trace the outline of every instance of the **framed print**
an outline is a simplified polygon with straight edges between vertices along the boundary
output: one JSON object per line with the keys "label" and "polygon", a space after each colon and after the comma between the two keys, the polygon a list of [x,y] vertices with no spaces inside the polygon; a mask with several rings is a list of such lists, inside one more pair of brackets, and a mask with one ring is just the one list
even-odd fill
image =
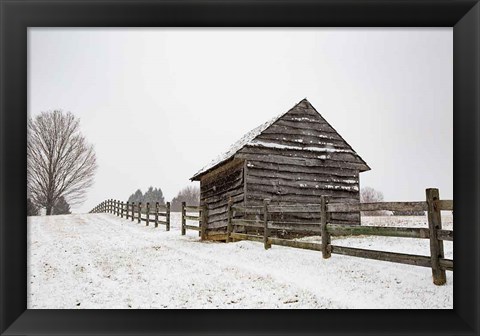
{"label": "framed print", "polygon": [[[0,197],[1,285],[0,331],[2,335],[45,334],[448,334],[477,335],[479,333],[479,82],[480,5],[475,1],[1,1],[1,143]],[[36,144],[26,136],[49,131],[42,126],[46,119],[75,130],[76,116],[57,110],[29,116],[31,108],[40,111],[55,107],[45,97],[56,96],[54,102],[70,96],[73,106],[92,111],[82,115],[82,130],[96,144],[103,142],[109,146],[98,147],[98,162],[85,142],[75,135],[76,150],[62,152],[58,160],[73,153],[66,165],[85,177],[61,197],[44,192],[42,175],[36,175],[39,190],[25,177],[32,176],[26,162],[44,164],[38,152],[46,148],[39,134]],[[409,167],[423,169],[425,176],[436,176],[453,162],[453,188],[441,199],[436,189],[427,189],[423,200],[403,199],[410,202],[387,202],[374,189],[369,196],[359,177],[374,166],[390,164],[400,171]],[[71,240],[69,244],[56,241],[65,255],[45,249],[34,258],[41,267],[28,270],[27,255],[31,244],[41,244],[31,236],[27,239],[26,213],[70,214],[70,206],[86,197],[78,191],[91,186],[97,162],[103,169],[104,190],[118,191],[117,185],[130,183],[128,201],[98,192],[79,211],[103,217],[90,232],[80,216],[60,222],[41,216],[28,224],[40,237],[45,228],[55,227]],[[377,301],[389,294],[377,286],[351,285],[355,305],[344,305],[348,298],[336,298],[341,293],[333,288],[352,281],[374,282],[373,278],[390,273],[386,266],[354,273],[362,258],[409,264],[404,267],[425,266],[432,277],[428,285],[412,285],[411,292],[401,283],[404,279],[389,279],[384,287],[403,291],[400,299]],[[237,282],[244,274],[232,265],[238,260],[251,270],[263,264],[267,278],[276,267],[277,278],[295,275],[295,286],[302,282],[297,270],[307,271],[311,249],[326,264],[333,253],[349,259],[348,267],[328,266],[328,275],[306,280],[303,287],[292,290],[289,284],[246,276],[248,289]],[[368,129],[360,133],[367,116],[352,114],[335,128],[342,119],[322,112],[329,103],[350,94],[357,102],[342,105],[345,110],[363,104],[366,114],[370,109],[378,112],[371,115],[388,132],[375,150],[362,140],[370,135]],[[430,257],[419,257],[415,245],[404,245],[400,253],[369,249],[370,240],[359,247],[350,245],[344,236],[372,234],[424,239]],[[170,190],[181,186],[165,183],[168,197],[154,184],[145,193],[136,189],[142,177],[157,181],[157,176],[168,176],[171,169],[197,183],[199,203],[190,203]],[[425,227],[389,228],[378,224],[382,219],[367,219],[367,228],[354,225],[362,221],[365,211],[385,215],[385,209],[397,216],[425,215]],[[96,283],[99,288],[141,264],[138,284],[126,283],[103,296],[100,291],[85,294]],[[316,91],[330,92],[324,103],[315,100],[306,86],[314,84],[295,74],[312,72],[332,79]],[[144,246],[149,238],[134,231],[116,232],[106,230],[109,218],[120,217],[126,227],[142,224],[142,228],[162,232]],[[74,277],[49,286],[30,277],[41,275],[45,279],[62,271],[51,264],[65,257],[57,267],[73,270]],[[396,42],[401,29],[447,29],[450,39],[434,39],[434,35],[405,34]],[[273,113],[225,112],[230,104],[249,110],[248,93],[258,100],[252,102],[264,112],[270,107],[261,100],[271,101]],[[124,253],[133,258],[112,263],[108,252],[128,241],[138,245]],[[303,289],[315,286],[314,279],[323,281],[322,291],[333,291],[319,303]],[[229,256],[228,243],[256,241],[239,247],[255,254],[256,262],[242,252]],[[373,152],[405,141],[405,149],[371,160]],[[102,258],[89,270],[88,252],[105,242]],[[403,182],[392,174],[375,184],[392,191]],[[238,141],[216,159],[217,137]],[[369,44],[361,33],[370,29],[385,28],[375,44]],[[167,101],[161,108],[177,112],[153,113],[144,120],[140,111]],[[378,80],[384,86],[371,97],[368,90],[354,91]],[[308,92],[285,109],[286,92]],[[98,239],[80,247],[73,241],[82,234]],[[407,100],[412,110],[402,111],[389,101]],[[210,288],[194,275],[208,268]],[[447,282],[455,295],[429,289]],[[329,31],[322,50],[315,29]],[[244,127],[253,119],[261,125],[244,135]],[[123,157],[130,173],[121,173],[116,158]],[[431,123],[453,107],[453,118]],[[181,245],[166,243],[172,233],[182,238]],[[432,108],[421,112],[416,104],[424,98]],[[277,252],[287,248],[299,252],[290,258]],[[216,291],[224,291],[229,300],[216,302]],[[210,151],[202,151],[197,136],[204,137]],[[174,283],[160,272],[181,274]],[[64,32],[54,36],[63,42],[50,44],[49,33]],[[395,118],[384,117],[377,111],[390,109]],[[158,66],[173,80],[162,82]],[[427,79],[424,86],[415,85],[416,75]],[[141,31],[147,35],[144,44],[135,42]],[[314,237],[295,236],[290,232],[311,232]],[[347,246],[339,246],[331,238],[337,234]],[[127,64],[124,74],[116,72],[116,64]],[[453,216],[456,224],[455,244],[442,244],[453,240]],[[455,281],[447,276],[453,270],[453,251],[455,255]],[[362,53],[349,46],[357,42],[363,45]],[[201,241],[201,251],[191,248],[191,243]],[[440,210],[449,210],[441,226]],[[355,72],[358,80],[354,86],[348,78]],[[61,296],[62,290],[71,289],[72,297]],[[116,295],[113,306],[101,305]],[[204,112],[217,103],[217,113]],[[59,182],[64,187],[69,177],[66,173]],[[316,59],[329,65],[315,68]],[[375,61],[369,64],[362,57],[367,54]],[[226,128],[218,120],[231,118]],[[388,241],[376,241],[388,251]],[[377,79],[396,74],[389,82]],[[89,294],[103,298],[88,302]],[[65,88],[64,98],[54,87]],[[416,43],[417,49],[408,49],[403,46]],[[435,151],[435,160],[423,153]],[[103,103],[84,105],[88,99]],[[170,47],[155,46],[154,39]],[[268,90],[277,92],[277,103]],[[197,251],[206,260],[194,259]],[[311,33],[311,38],[303,39],[303,32]],[[453,143],[449,142],[453,120]],[[224,254],[223,261],[211,255]],[[453,76],[446,68],[453,64]]]}

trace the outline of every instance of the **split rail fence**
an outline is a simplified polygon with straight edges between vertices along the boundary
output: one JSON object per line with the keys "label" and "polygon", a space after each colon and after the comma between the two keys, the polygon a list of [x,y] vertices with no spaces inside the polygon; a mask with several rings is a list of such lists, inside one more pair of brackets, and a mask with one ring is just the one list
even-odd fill
{"label": "split rail fence", "polygon": [[[453,271],[453,260],[445,259],[443,241],[453,241],[453,231],[442,229],[441,210],[453,210],[453,200],[439,200],[439,189],[426,189],[426,201],[416,202],[343,203],[329,203],[328,197],[322,196],[319,204],[291,205],[287,206],[271,205],[268,199],[264,200],[264,205],[252,207],[233,206],[230,201],[228,205],[227,236],[227,243],[233,240],[247,240],[263,242],[265,249],[269,249],[273,245],[278,245],[311,250],[321,251],[324,259],[331,258],[331,253],[419,266],[432,268],[433,283],[440,286],[446,283],[446,270]],[[376,211],[378,210],[401,211],[426,211],[428,219],[428,228],[415,228],[355,225],[347,224],[329,224],[330,213],[339,212]],[[430,257],[417,255],[339,246],[332,244],[331,236],[351,236],[353,235],[370,235],[426,239],[430,239]],[[288,239],[283,239],[271,236],[271,230],[284,230],[292,232],[316,233],[321,235],[321,243],[308,242]],[[289,213],[293,214],[308,213],[320,213],[320,223],[306,220],[302,222],[289,222],[273,221],[269,219],[275,213]],[[248,227],[263,230],[263,235],[257,235],[235,232],[238,227]],[[234,213],[238,212],[248,215],[256,215],[258,219],[253,220],[234,218]]]}
{"label": "split rail fence", "polygon": [[[202,240],[206,238],[206,228],[207,218],[208,214],[205,206],[192,206],[186,205],[186,202],[182,202],[181,209],[181,215],[182,220],[181,225],[181,234],[184,235],[186,234],[186,230],[193,230],[198,231],[200,236]],[[198,221],[198,226],[187,224],[187,220],[194,221]]]}
{"label": "split rail fence", "polygon": [[126,202],[110,199],[102,202],[92,209],[89,213],[111,213],[122,218],[130,219],[139,223],[143,221],[146,223],[146,227],[152,224],[157,228],[159,224],[166,226],[166,231],[170,231],[170,202],[168,202],[164,205],[157,203],[151,205],[148,201],[146,204],[131,202]]}

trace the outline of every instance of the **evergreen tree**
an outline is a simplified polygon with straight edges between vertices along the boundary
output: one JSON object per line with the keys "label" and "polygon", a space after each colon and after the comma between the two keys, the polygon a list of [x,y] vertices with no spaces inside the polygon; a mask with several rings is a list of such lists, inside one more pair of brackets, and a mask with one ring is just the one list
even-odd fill
{"label": "evergreen tree", "polygon": [[53,215],[70,214],[71,214],[70,207],[70,205],[68,204],[63,196],[61,196],[57,201],[54,206],[52,210]]}
{"label": "evergreen tree", "polygon": [[35,205],[31,200],[30,198],[27,198],[27,216],[37,216],[38,214],[39,209]]}
{"label": "evergreen tree", "polygon": [[165,203],[164,197],[161,188],[156,188],[154,189],[151,185],[143,197],[145,203],[148,202],[151,204],[155,204],[157,202],[162,205],[166,204]]}
{"label": "evergreen tree", "polygon": [[128,202],[132,203],[133,202],[137,203],[142,202],[143,202],[143,194],[141,190],[139,189],[137,189],[134,194],[133,194],[128,198]]}
{"label": "evergreen tree", "polygon": [[128,202],[133,203],[131,202],[139,203],[137,202],[141,202],[145,205],[148,201],[150,204],[155,204],[155,202],[157,202],[162,205],[166,204],[165,203],[165,200],[161,188],[153,188],[153,186],[150,186],[144,195],[140,189],[139,189],[133,194],[128,198]]}

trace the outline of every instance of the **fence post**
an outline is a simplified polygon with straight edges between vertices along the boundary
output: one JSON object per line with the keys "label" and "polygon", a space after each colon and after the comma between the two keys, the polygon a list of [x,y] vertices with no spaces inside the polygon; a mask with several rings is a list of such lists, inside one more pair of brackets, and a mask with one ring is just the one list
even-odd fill
{"label": "fence post", "polygon": [[166,202],[166,231],[170,231],[170,202]]}
{"label": "fence post", "polygon": [[155,228],[159,227],[158,226],[158,218],[159,206],[159,202],[156,202],[155,205]]}
{"label": "fence post", "polygon": [[131,207],[131,221],[134,221],[135,214],[134,212],[135,206],[135,202],[132,202]]}
{"label": "fence post", "polygon": [[109,204],[108,208],[109,206],[109,211],[107,212],[112,213],[112,199],[109,199]]}
{"label": "fence post", "polygon": [[231,242],[232,224],[232,209],[231,209],[233,201],[231,197],[230,197],[228,201],[227,214],[227,236],[226,241],[227,243]]}
{"label": "fence post", "polygon": [[146,226],[149,226],[150,209],[150,204],[148,201],[146,204]]}
{"label": "fence post", "polygon": [[208,222],[208,207],[206,204],[201,207],[202,214],[201,212],[201,240],[206,240],[207,237],[206,234]]}
{"label": "fence post", "polygon": [[140,201],[138,204],[138,223],[141,223],[141,212],[142,204]]}
{"label": "fence post", "polygon": [[126,218],[128,221],[129,217],[129,203],[127,200],[126,205]]}
{"label": "fence post", "polygon": [[123,218],[124,212],[124,203],[125,202],[121,201],[120,205],[121,207],[121,211],[120,209],[121,213],[121,218]]}
{"label": "fence post", "polygon": [[118,202],[117,200],[113,200],[113,214],[118,216]]}
{"label": "fence post", "polygon": [[322,256],[325,260],[331,257],[331,237],[327,230],[327,208],[326,210],[327,201],[326,196],[321,196],[320,201],[321,199],[321,205],[320,203],[321,211],[321,218],[320,222],[321,226],[322,251]]}
{"label": "fence post", "polygon": [[120,201],[116,200],[116,215],[119,216],[120,216]]}
{"label": "fence post", "polygon": [[181,235],[185,235],[186,233],[186,221],[185,217],[186,213],[186,207],[185,209],[186,203],[187,202],[182,202],[181,204],[182,208],[182,212],[181,210],[182,216],[182,220]]}
{"label": "fence post", "polygon": [[268,206],[270,202],[270,199],[264,199],[264,209],[263,213],[264,217],[264,235],[263,240],[264,244],[264,248],[267,249],[271,248],[271,244],[268,243],[269,230],[268,227]]}
{"label": "fence post", "polygon": [[431,259],[433,283],[436,285],[442,285],[446,283],[446,271],[440,267],[439,259],[444,257],[444,252],[443,241],[437,239],[437,230],[442,229],[441,217],[441,213],[436,204],[436,201],[439,200],[439,190],[435,188],[426,189],[426,198],[428,209],[428,220],[430,235],[430,243]]}

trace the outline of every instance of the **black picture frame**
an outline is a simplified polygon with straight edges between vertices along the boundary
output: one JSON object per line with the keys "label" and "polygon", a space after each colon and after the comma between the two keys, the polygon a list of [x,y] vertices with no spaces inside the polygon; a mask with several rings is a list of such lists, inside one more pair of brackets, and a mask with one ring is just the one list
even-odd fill
{"label": "black picture frame", "polygon": [[[479,160],[480,6],[477,1],[465,0],[396,0],[316,1],[308,0],[264,1],[214,0],[180,1],[46,1],[0,0],[1,43],[0,169],[0,244],[1,250],[0,305],[0,332],[4,335],[51,335],[210,334],[232,335],[237,334],[261,335],[284,334],[339,334],[371,335],[376,334],[479,335],[479,242]],[[454,45],[454,139],[455,261],[454,310],[291,310],[287,311],[267,310],[256,311],[206,310],[27,310],[26,229],[26,131],[27,105],[27,27],[67,27],[71,26],[92,27],[169,27],[186,26],[237,27],[241,26],[270,27],[453,27]],[[434,129],[428,136],[437,137]]]}

